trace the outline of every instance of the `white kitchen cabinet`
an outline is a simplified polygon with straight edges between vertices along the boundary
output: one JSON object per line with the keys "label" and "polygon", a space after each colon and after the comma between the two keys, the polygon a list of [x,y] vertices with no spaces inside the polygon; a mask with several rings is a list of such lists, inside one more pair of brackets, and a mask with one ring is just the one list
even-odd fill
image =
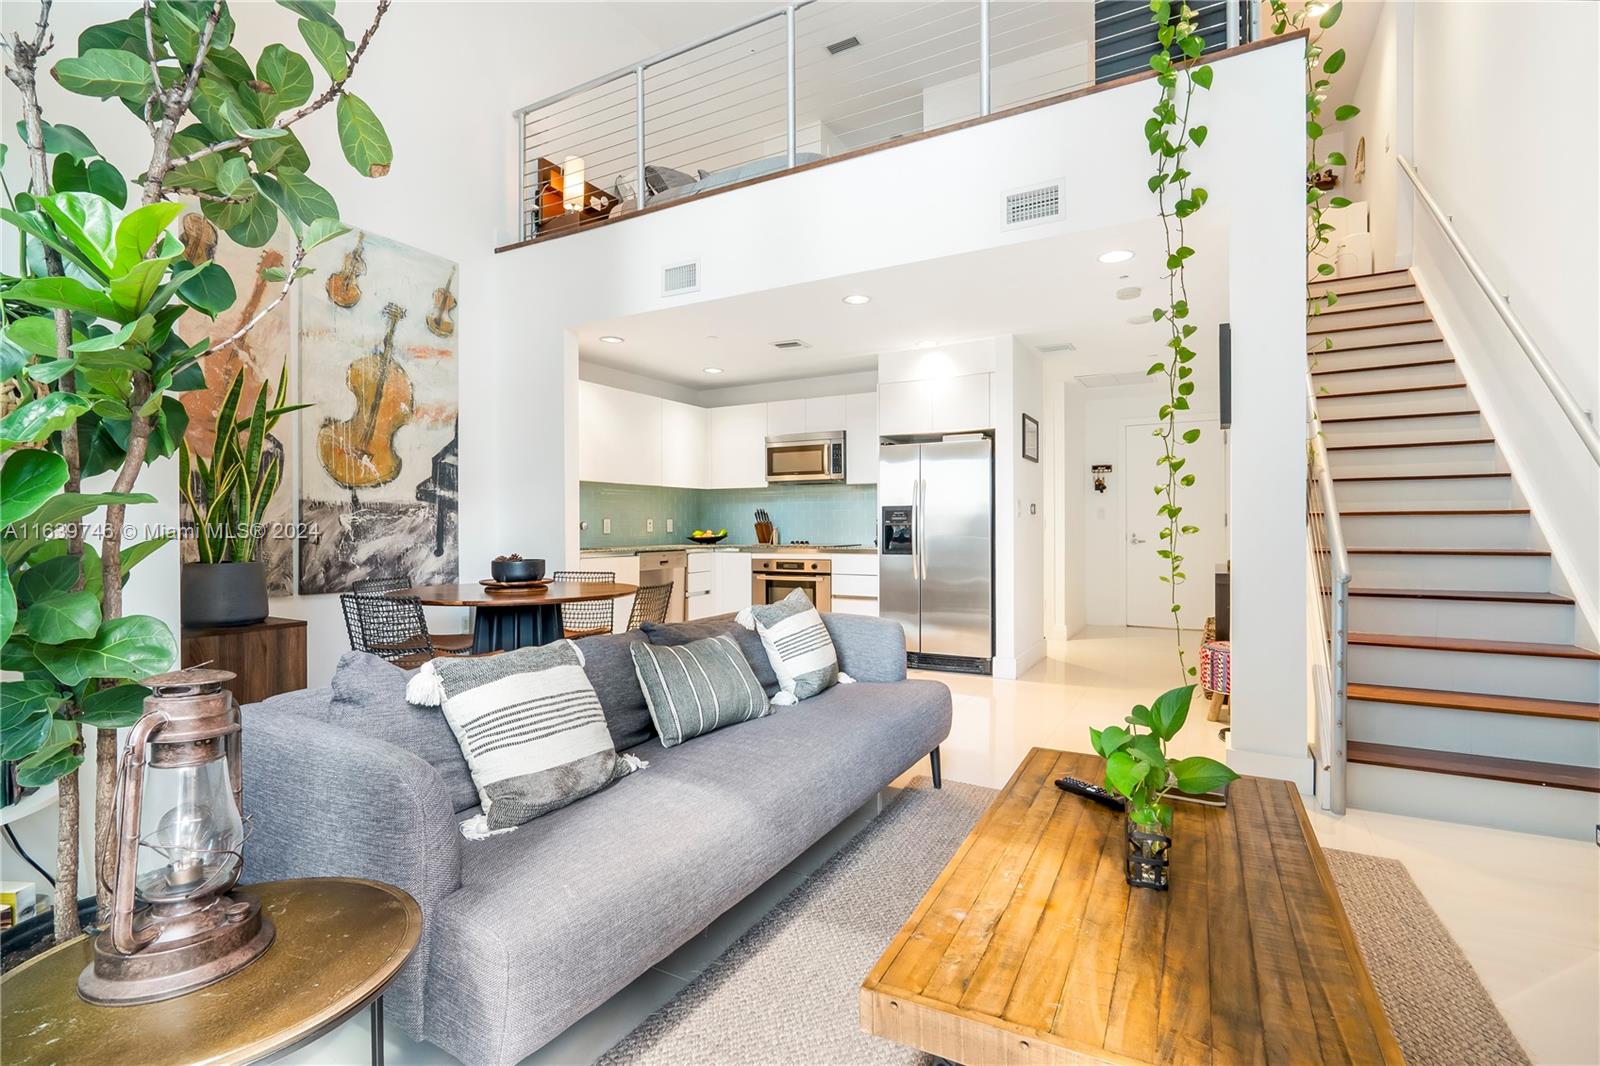
{"label": "white kitchen cabinet", "polygon": [[804,399],[805,417],[805,431],[819,433],[844,431],[848,428],[848,417],[847,396],[829,396]]}
{"label": "white kitchen cabinet", "polygon": [[767,436],[775,436],[804,433],[808,430],[806,422],[807,401],[803,399],[785,401],[770,402],[765,405],[767,414]]}
{"label": "white kitchen cabinet", "polygon": [[751,555],[741,552],[721,552],[714,554],[713,571],[713,581],[715,608],[713,614],[734,613],[752,604],[752,578]]}
{"label": "white kitchen cabinet", "polygon": [[579,381],[579,471],[581,480],[627,484],[660,485],[662,476],[662,399],[589,382]]}
{"label": "white kitchen cabinet", "polygon": [[839,613],[877,616],[879,612],[879,557],[874,553],[841,553],[830,556],[832,571],[832,611]]}
{"label": "white kitchen cabinet", "polygon": [[734,488],[765,487],[765,438],[767,434],[768,414],[766,404],[750,404],[709,409],[710,465],[709,488]]}
{"label": "white kitchen cabinet", "polygon": [[990,394],[991,374],[981,373],[944,378],[881,383],[879,388],[878,433],[888,435],[970,431],[993,428]]}
{"label": "white kitchen cabinet", "polygon": [[879,451],[879,438],[877,404],[878,398],[876,392],[844,396],[846,411],[846,458],[847,484],[876,484],[878,479]]}
{"label": "white kitchen cabinet", "polygon": [[661,485],[688,488],[705,488],[709,483],[709,411],[704,408],[668,400],[661,400]]}

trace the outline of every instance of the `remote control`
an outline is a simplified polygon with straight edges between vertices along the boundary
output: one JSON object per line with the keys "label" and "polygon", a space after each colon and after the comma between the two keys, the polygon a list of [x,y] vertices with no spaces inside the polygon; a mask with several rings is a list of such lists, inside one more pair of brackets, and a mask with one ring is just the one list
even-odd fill
{"label": "remote control", "polygon": [[1123,801],[1118,797],[1104,788],[1070,776],[1064,776],[1055,781],[1056,786],[1061,789],[1078,795],[1120,812],[1124,809]]}

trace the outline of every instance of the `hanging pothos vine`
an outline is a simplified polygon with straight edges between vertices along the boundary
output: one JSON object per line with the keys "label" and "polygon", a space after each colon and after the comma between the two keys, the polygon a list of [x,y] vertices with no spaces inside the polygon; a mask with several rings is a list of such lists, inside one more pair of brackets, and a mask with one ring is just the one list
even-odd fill
{"label": "hanging pothos vine", "polygon": [[1178,586],[1185,582],[1181,538],[1200,532],[1197,526],[1183,522],[1179,490],[1194,486],[1195,474],[1185,473],[1182,446],[1194,444],[1201,436],[1198,428],[1179,429],[1179,415],[1190,408],[1196,352],[1188,344],[1198,328],[1190,324],[1185,271],[1195,250],[1186,243],[1186,221],[1204,206],[1208,196],[1204,188],[1194,184],[1186,163],[1188,149],[1201,146],[1208,135],[1205,125],[1190,125],[1190,108],[1196,88],[1210,89],[1214,68],[1199,61],[1206,45],[1196,30],[1196,13],[1185,3],[1174,10],[1170,0],[1151,0],[1150,9],[1161,47],[1150,59],[1161,95],[1143,129],[1157,169],[1146,184],[1157,197],[1165,237],[1167,300],[1151,312],[1153,321],[1167,324],[1167,357],[1149,367],[1148,376],[1165,375],[1167,391],[1157,415],[1161,426],[1153,434],[1163,442],[1163,454],[1156,460],[1166,476],[1153,490],[1162,501],[1156,511],[1164,521],[1157,553],[1168,565],[1160,579],[1169,585],[1171,614],[1181,674],[1185,679],[1198,671],[1187,663],[1183,645]]}
{"label": "hanging pothos vine", "polygon": [[[1322,254],[1335,227],[1324,219],[1325,208],[1343,208],[1352,202],[1345,196],[1328,196],[1334,167],[1343,167],[1347,162],[1343,152],[1331,151],[1324,157],[1319,156],[1319,143],[1334,125],[1358,116],[1360,109],[1351,103],[1335,107],[1330,119],[1323,113],[1333,76],[1343,68],[1347,57],[1343,47],[1325,55],[1321,39],[1338,21],[1342,13],[1343,0],[1328,5],[1312,3],[1291,11],[1286,0],[1269,0],[1273,34],[1305,31],[1305,104],[1308,145],[1306,198],[1308,209],[1306,248],[1308,264],[1315,262],[1315,273],[1322,278],[1334,275],[1336,267]],[[1336,303],[1337,295],[1331,291],[1308,297],[1308,315],[1315,315]],[[1324,338],[1323,348],[1332,348],[1332,338]]]}

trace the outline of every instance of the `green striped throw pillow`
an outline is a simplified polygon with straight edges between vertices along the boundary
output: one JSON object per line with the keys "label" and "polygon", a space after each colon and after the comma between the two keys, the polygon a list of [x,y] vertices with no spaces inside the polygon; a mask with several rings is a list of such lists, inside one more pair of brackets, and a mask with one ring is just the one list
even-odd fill
{"label": "green striped throw pillow", "polygon": [[636,672],[663,747],[670,747],[721,727],[769,715],[771,707],[764,691],[735,641],[724,634],[674,646],[656,645],[641,641],[630,646]]}

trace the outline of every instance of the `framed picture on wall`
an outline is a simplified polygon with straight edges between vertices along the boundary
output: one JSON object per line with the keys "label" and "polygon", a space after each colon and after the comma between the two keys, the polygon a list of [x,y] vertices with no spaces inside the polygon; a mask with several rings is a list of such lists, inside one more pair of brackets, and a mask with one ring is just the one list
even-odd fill
{"label": "framed picture on wall", "polygon": [[1024,413],[1022,417],[1021,450],[1023,459],[1037,463],[1039,459],[1039,424],[1037,420]]}

